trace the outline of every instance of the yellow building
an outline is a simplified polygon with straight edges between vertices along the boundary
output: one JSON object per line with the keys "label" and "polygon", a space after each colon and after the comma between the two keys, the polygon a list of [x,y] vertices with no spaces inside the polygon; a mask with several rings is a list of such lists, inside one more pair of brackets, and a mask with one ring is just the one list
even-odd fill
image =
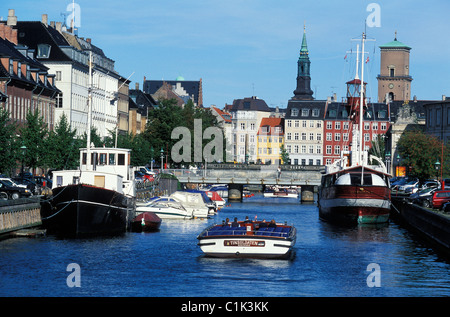
{"label": "yellow building", "polygon": [[264,164],[281,164],[281,152],[280,148],[284,143],[284,118],[262,118],[257,134],[257,162],[260,162]]}

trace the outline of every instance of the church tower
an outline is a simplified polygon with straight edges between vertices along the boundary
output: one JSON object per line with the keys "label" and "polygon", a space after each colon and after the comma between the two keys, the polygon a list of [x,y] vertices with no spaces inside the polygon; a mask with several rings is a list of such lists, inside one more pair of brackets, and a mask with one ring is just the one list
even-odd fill
{"label": "church tower", "polygon": [[386,102],[387,98],[392,101],[397,100],[411,100],[411,83],[413,79],[409,74],[409,60],[411,48],[402,43],[397,40],[397,33],[396,31],[394,41],[388,43],[380,46],[381,53],[380,68],[380,73],[377,78],[378,82],[378,102],[382,103]]}
{"label": "church tower", "polygon": [[294,92],[294,97],[291,99],[298,100],[315,100],[312,96],[313,92],[310,87],[311,82],[310,71],[310,63],[309,54],[307,46],[306,35],[306,27],[304,27],[303,37],[302,42],[299,59],[298,60],[298,65],[297,86]]}

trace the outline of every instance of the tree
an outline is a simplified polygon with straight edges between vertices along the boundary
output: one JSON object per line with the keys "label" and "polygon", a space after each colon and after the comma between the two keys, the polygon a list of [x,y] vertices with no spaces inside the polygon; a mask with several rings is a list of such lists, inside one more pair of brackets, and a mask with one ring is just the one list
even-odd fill
{"label": "tree", "polygon": [[377,135],[376,139],[371,142],[371,147],[369,150],[369,155],[372,155],[377,157],[382,161],[384,162],[385,158],[385,136],[384,134],[381,134]]}
{"label": "tree", "polygon": [[64,113],[60,118],[59,122],[56,125],[54,131],[50,131],[46,144],[47,151],[45,157],[45,166],[57,169],[57,170],[68,169],[75,169],[79,164],[79,147],[82,147],[81,139],[76,138],[76,130],[72,130]]}
{"label": "tree", "polygon": [[26,126],[20,129],[21,138],[22,144],[26,146],[27,150],[25,155],[24,164],[34,170],[39,167],[44,165],[43,159],[47,150],[45,140],[48,134],[48,130],[38,109],[36,108],[34,112],[30,109],[27,114],[26,117],[27,122]]}
{"label": "tree", "polygon": [[[443,174],[447,174],[448,164],[445,164],[450,157],[447,149],[437,137],[423,133],[422,131],[415,130],[413,131],[407,131],[403,133],[398,142],[397,147],[401,160],[401,165],[406,166],[409,176],[417,177],[421,183],[428,179],[437,177],[437,173],[435,166],[436,161],[440,162],[443,169]],[[442,162],[442,152],[443,152],[444,159]]]}
{"label": "tree", "polygon": [[289,154],[286,149],[284,144],[283,143],[280,147],[281,160],[283,165],[285,165],[289,163]]}
{"label": "tree", "polygon": [[15,132],[17,128],[16,124],[11,121],[9,117],[9,113],[5,108],[0,107],[0,169],[0,173],[5,174],[11,174],[11,170],[16,168],[18,159],[17,155],[19,151],[20,145],[15,136]]}

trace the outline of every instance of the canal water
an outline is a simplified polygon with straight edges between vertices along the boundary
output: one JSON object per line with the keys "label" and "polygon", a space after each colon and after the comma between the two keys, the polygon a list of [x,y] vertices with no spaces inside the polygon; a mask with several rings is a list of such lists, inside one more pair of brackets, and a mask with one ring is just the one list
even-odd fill
{"label": "canal water", "polygon": [[[319,220],[317,206],[313,204],[300,204],[296,199],[276,198],[265,198],[257,195],[239,203],[232,203],[221,210],[219,214],[208,220],[172,221],[163,221],[159,233],[129,233],[116,237],[88,239],[59,239],[53,236],[35,239],[17,238],[0,241],[0,296],[57,297],[61,296],[192,297],[352,297],[402,297],[406,296],[429,297],[450,296],[450,263],[406,229],[393,222],[381,227],[363,227],[345,228]],[[205,257],[198,246],[196,237],[205,227],[214,222],[220,223],[225,217],[243,219],[247,216],[254,219],[255,215],[260,219],[274,220],[295,225],[298,233],[294,256],[289,260],[219,259]]]}

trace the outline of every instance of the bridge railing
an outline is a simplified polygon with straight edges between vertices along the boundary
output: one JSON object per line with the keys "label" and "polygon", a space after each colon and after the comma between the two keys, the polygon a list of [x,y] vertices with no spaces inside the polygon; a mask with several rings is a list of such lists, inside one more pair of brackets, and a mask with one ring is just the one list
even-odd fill
{"label": "bridge railing", "polygon": [[249,169],[207,169],[192,170],[186,169],[168,169],[164,170],[165,173],[169,173],[177,177],[181,181],[200,182],[207,183],[208,181],[220,183],[220,182],[253,183],[261,183],[298,184],[318,184],[320,181],[321,174],[319,169],[310,171],[288,170],[283,170],[279,172],[275,169],[271,168]]}

